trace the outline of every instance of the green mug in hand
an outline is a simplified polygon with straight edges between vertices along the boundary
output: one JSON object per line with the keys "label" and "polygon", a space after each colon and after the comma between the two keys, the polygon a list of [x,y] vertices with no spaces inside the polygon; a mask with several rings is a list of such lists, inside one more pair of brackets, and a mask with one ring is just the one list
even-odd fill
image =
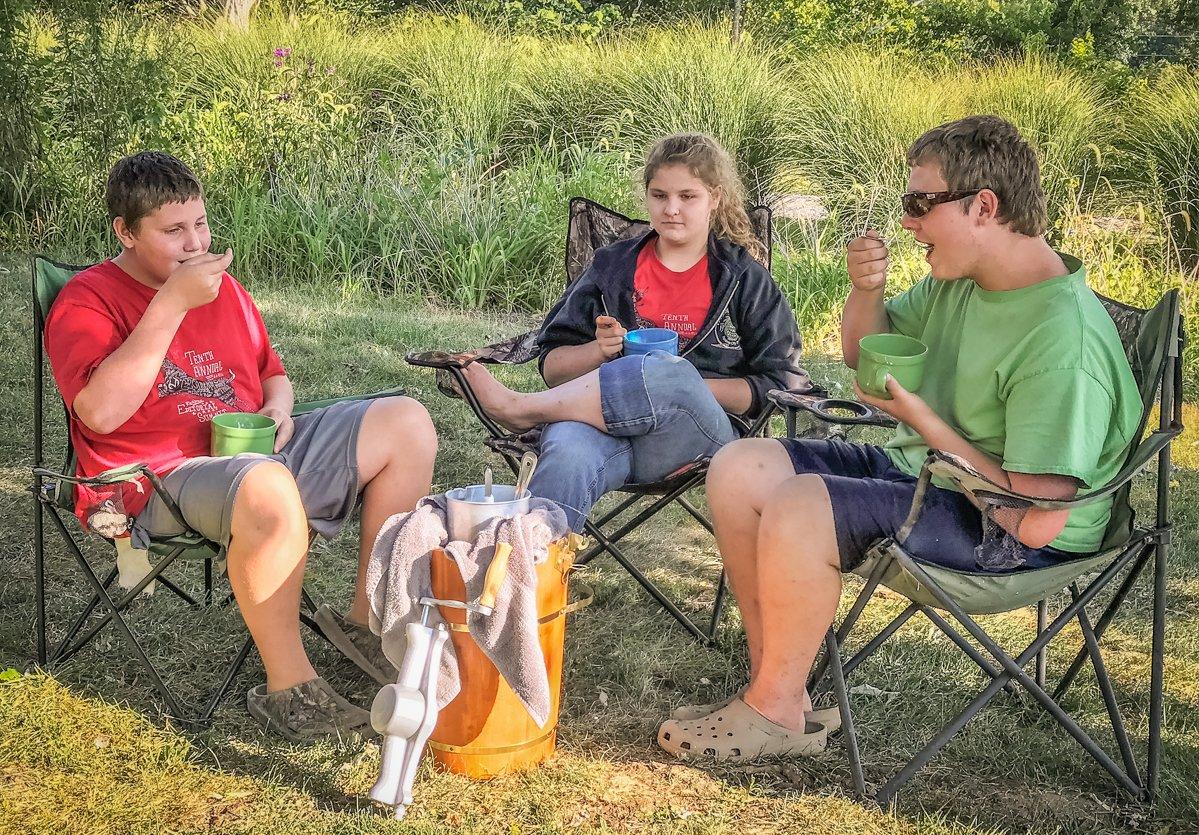
{"label": "green mug in hand", "polygon": [[891,399],[886,389],[886,375],[892,375],[904,389],[914,392],[919,389],[923,378],[924,364],[928,349],[921,341],[904,335],[892,333],[867,335],[859,341],[859,354],[856,377],[859,387],[867,394],[884,399]]}
{"label": "green mug in hand", "polygon": [[262,414],[239,412],[217,414],[211,421],[211,436],[210,455],[218,457],[235,455],[246,452],[253,452],[268,455],[273,454],[277,430],[277,421]]}

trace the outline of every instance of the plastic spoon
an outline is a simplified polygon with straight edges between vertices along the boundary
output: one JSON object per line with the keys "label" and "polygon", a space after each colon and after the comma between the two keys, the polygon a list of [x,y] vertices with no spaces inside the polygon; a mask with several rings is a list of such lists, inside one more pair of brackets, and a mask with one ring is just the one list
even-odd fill
{"label": "plastic spoon", "polygon": [[494,501],[493,490],[493,470],[489,466],[484,469],[484,501],[489,503]]}

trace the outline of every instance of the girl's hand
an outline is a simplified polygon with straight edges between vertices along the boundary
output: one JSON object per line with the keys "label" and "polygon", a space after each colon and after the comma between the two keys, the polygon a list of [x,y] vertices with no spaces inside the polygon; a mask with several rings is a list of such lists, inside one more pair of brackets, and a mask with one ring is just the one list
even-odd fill
{"label": "girl's hand", "polygon": [[855,394],[860,401],[885,412],[923,435],[922,429],[933,412],[919,396],[907,391],[889,373],[886,377],[886,388],[892,399],[885,399],[866,394],[854,379],[853,383]]}
{"label": "girl's hand", "polygon": [[596,316],[595,324],[596,328],[596,340],[606,360],[620,356],[623,350],[623,339],[628,331],[613,317],[605,315]]}

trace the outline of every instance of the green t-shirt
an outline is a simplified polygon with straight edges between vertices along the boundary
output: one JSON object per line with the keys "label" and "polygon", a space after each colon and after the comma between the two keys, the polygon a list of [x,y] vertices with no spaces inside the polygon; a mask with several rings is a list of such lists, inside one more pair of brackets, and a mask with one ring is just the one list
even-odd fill
{"label": "green t-shirt", "polygon": [[[928,277],[885,304],[893,331],[921,339],[928,347],[924,379],[918,394],[966,440],[998,461],[1007,472],[1071,475],[1091,490],[1105,485],[1117,474],[1139,422],[1143,405],[1113,321],[1085,281],[1085,268],[1075,257],[1061,255],[1071,274],[1013,290],[988,292],[969,279],[942,281]],[[1051,547],[1085,554],[1099,549],[1111,510],[1111,499],[1075,508]],[[902,423],[885,449],[897,467],[915,477],[929,452],[921,436]]]}

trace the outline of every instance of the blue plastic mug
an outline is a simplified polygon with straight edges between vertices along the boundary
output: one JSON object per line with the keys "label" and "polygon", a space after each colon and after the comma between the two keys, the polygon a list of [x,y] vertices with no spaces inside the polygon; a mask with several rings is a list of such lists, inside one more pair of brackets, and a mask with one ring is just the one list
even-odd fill
{"label": "blue plastic mug", "polygon": [[624,352],[625,356],[634,355],[644,355],[656,350],[665,352],[672,355],[678,356],[678,334],[670,329],[662,328],[643,328],[627,332],[624,338]]}

